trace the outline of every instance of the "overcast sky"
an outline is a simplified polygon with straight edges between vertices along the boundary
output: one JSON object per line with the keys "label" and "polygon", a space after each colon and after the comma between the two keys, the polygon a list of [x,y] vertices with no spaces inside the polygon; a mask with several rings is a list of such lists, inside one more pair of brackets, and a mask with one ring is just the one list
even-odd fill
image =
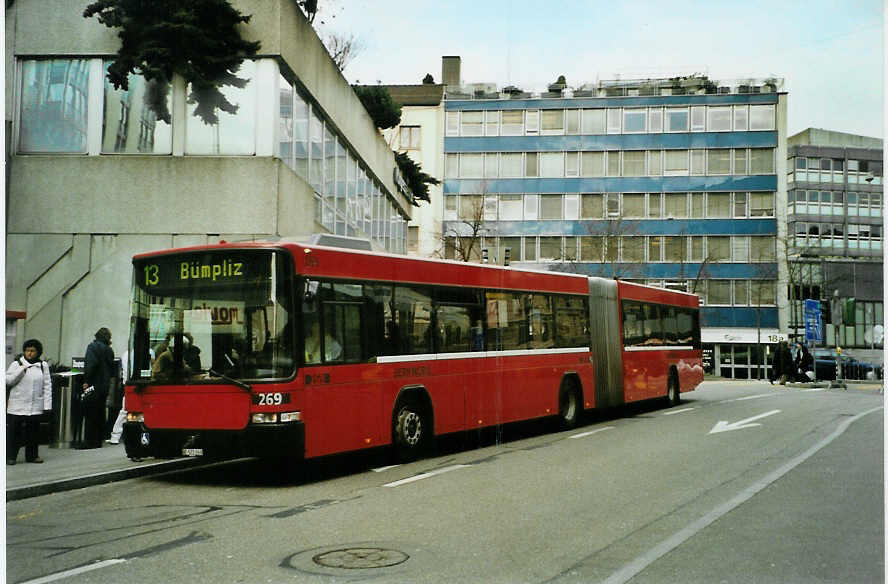
{"label": "overcast sky", "polygon": [[701,72],[713,79],[782,77],[788,94],[788,131],[790,136],[810,126],[883,138],[885,108],[883,98],[885,70],[883,0],[757,0],[733,1],[665,0],[626,2],[561,0],[332,0],[334,11],[322,12],[320,29],[356,35],[363,48],[344,72],[350,82],[391,84],[420,83],[427,72],[441,82],[441,55],[459,55],[462,60],[462,80],[466,83],[493,82],[499,87],[516,84],[526,90],[541,89],[563,74],[573,88],[599,79],[665,77]]}

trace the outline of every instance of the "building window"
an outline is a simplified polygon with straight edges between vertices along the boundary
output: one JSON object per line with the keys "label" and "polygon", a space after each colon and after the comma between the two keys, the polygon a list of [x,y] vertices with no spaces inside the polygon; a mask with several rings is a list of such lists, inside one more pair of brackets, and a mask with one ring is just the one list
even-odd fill
{"label": "building window", "polygon": [[621,151],[607,151],[607,176],[620,176],[621,172]]}
{"label": "building window", "polygon": [[[217,110],[218,122],[212,125],[205,124],[201,118],[195,115],[198,104],[192,104],[188,112],[185,131],[185,154],[236,155],[255,155],[256,118],[258,114],[256,101],[257,95],[254,79],[256,75],[256,61],[244,60],[237,74],[248,81],[243,87],[227,86],[219,90],[229,102],[238,105],[238,111],[233,114],[221,110]],[[190,84],[186,89],[186,94],[191,95],[194,89]]]}
{"label": "building window", "polygon": [[730,193],[707,193],[707,209],[706,218],[727,218],[731,216],[731,198]]}
{"label": "building window", "polygon": [[749,130],[753,131],[758,130],[771,130],[775,129],[775,107],[772,103],[768,105],[749,105]]}
{"label": "building window", "polygon": [[650,108],[648,120],[649,122],[649,132],[654,133],[659,133],[663,131],[663,108]]}
{"label": "building window", "polygon": [[701,175],[705,174],[705,155],[706,151],[701,149],[690,150],[690,175]]}
{"label": "building window", "polygon": [[479,136],[483,135],[483,111],[461,111],[461,131],[460,135],[465,136]]}
{"label": "building window", "polygon": [[726,262],[731,262],[731,236],[707,236],[707,259],[711,262],[723,261]]}
{"label": "building window", "polygon": [[457,178],[459,175],[459,154],[453,153],[446,153],[445,156],[445,177],[450,178]]}
{"label": "building window", "polygon": [[774,148],[750,148],[750,174],[772,174],[775,172],[774,163]]}
{"label": "building window", "polygon": [[647,110],[642,108],[640,109],[623,109],[623,133],[642,133],[647,131]]}
{"label": "building window", "polygon": [[645,167],[646,151],[623,151],[623,176],[645,176]]}
{"label": "building window", "polygon": [[419,250],[419,226],[408,226],[407,238],[407,245],[408,251],[415,253]]}
{"label": "building window", "polygon": [[684,108],[666,108],[665,112],[666,118],[666,132],[688,132],[689,111],[687,107]]}
{"label": "building window", "polygon": [[583,109],[581,112],[581,130],[582,134],[606,134],[605,118],[606,114],[606,109]]}
{"label": "building window", "polygon": [[581,171],[583,177],[600,177],[604,176],[605,164],[605,152],[581,152]]}
{"label": "building window", "polygon": [[731,280],[719,280],[714,279],[708,280],[707,299],[707,304],[714,305],[731,305],[731,288],[732,290]]}
{"label": "building window", "polygon": [[89,75],[90,61],[86,59],[57,59],[53,60],[26,60],[22,62],[22,79],[19,139],[18,151],[24,153],[87,153],[87,141]]}
{"label": "building window", "polygon": [[500,176],[504,178],[514,178],[523,176],[523,157],[521,153],[502,153],[500,156]]}
{"label": "building window", "polygon": [[603,246],[603,238],[599,236],[585,236],[579,238],[580,242],[580,261],[589,262],[602,262]]}
{"label": "building window", "polygon": [[579,176],[579,152],[565,152],[565,176],[571,177],[575,177]]}
{"label": "building window", "polygon": [[733,126],[734,131],[748,131],[748,105],[735,105],[733,108],[734,119]]}
{"label": "building window", "polygon": [[528,152],[525,156],[525,177],[535,177],[539,176],[538,163],[538,153],[534,152]]}
{"label": "building window", "polygon": [[649,162],[648,167],[648,174],[651,176],[660,176],[663,174],[662,157],[662,151],[658,150],[653,150],[648,152],[648,158]]}
{"label": "building window", "polygon": [[420,149],[421,139],[421,126],[400,126],[400,148],[403,150],[415,150]]}
{"label": "building window", "polygon": [[495,136],[499,135],[500,111],[485,111],[485,135],[490,136]]}
{"label": "building window", "polygon": [[623,196],[622,216],[626,218],[644,218],[645,198],[645,193],[624,193]]}
{"label": "building window", "polygon": [[564,110],[559,109],[555,110],[542,110],[541,114],[541,134],[546,135],[559,135],[564,133]]}
{"label": "building window", "polygon": [[540,243],[539,257],[540,261],[554,261],[563,259],[562,256],[562,238],[559,236],[539,237]]}
{"label": "building window", "polygon": [[772,262],[776,260],[776,238],[772,236],[760,236],[756,237],[750,237],[750,257],[752,262]]}
{"label": "building window", "polygon": [[459,174],[460,178],[481,178],[483,173],[483,154],[466,154],[464,153],[460,155],[459,170]]}
{"label": "building window", "polygon": [[[170,86],[156,81],[148,82],[140,75],[129,74],[128,79],[129,90],[115,89],[112,83],[105,78],[104,94],[105,102],[103,126],[102,153],[170,154],[172,150],[172,136],[170,114],[172,106],[172,96]],[[116,103],[120,104],[120,108],[116,110],[111,106]],[[105,62],[105,72],[110,65],[110,62]]]}
{"label": "building window", "polygon": [[705,130],[706,114],[706,106],[695,106],[690,108],[691,110],[691,132],[701,132]]}
{"label": "building window", "polygon": [[498,153],[488,153],[484,155],[484,178],[497,178],[498,174]]}
{"label": "building window", "polygon": [[563,218],[562,205],[562,195],[558,194],[544,194],[540,196],[540,207],[539,220],[560,220]]}
{"label": "building window", "polygon": [[459,136],[459,111],[447,111],[445,115],[446,135],[449,136]]}
{"label": "building window", "polygon": [[539,110],[526,110],[525,115],[525,130],[526,134],[537,134],[539,130]]}
{"label": "building window", "polygon": [[545,152],[539,154],[540,176],[548,178],[559,178],[564,176],[564,156],[562,152]]}
{"label": "building window", "polygon": [[499,220],[522,220],[523,199],[522,195],[514,194],[507,195],[499,195]]}
{"label": "building window", "polygon": [[502,113],[502,119],[501,134],[505,136],[508,135],[524,135],[524,110],[504,110]]}
{"label": "building window", "polygon": [[750,192],[750,217],[775,217],[775,196],[774,192]]}
{"label": "building window", "polygon": [[687,218],[687,193],[667,193],[665,196],[665,214],[667,218]]}
{"label": "building window", "polygon": [[601,194],[583,194],[581,197],[581,219],[602,219],[604,216],[604,196]]}
{"label": "building window", "polygon": [[747,163],[747,149],[733,149],[734,166],[733,173],[736,175],[744,175],[748,174]]}
{"label": "building window", "polygon": [[663,193],[650,193],[648,196],[648,218],[662,218],[663,198]]}
{"label": "building window", "polygon": [[688,175],[689,166],[688,165],[688,150],[666,150],[664,154],[664,175],[669,176]]}
{"label": "building window", "polygon": [[731,131],[732,127],[732,106],[723,106],[719,107],[713,106],[707,107],[707,131],[714,132]]}
{"label": "building window", "polygon": [[607,134],[618,134],[621,130],[621,110],[617,108],[612,108],[607,110]]}
{"label": "building window", "polygon": [[731,174],[731,159],[732,149],[713,149],[708,151],[707,160],[707,174],[711,175],[724,174]]}
{"label": "building window", "polygon": [[580,133],[580,110],[576,109],[565,110],[566,120],[566,130],[567,134],[575,135]]}

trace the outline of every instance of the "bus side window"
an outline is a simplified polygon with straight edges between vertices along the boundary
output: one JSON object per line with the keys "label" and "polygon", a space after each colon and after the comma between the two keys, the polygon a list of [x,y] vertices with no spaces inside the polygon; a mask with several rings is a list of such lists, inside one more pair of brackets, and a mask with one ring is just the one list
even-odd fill
{"label": "bus side window", "polygon": [[361,317],[360,303],[324,303],[324,316],[323,320],[324,336],[323,335],[325,361],[337,361],[356,362],[362,360],[361,339]]}

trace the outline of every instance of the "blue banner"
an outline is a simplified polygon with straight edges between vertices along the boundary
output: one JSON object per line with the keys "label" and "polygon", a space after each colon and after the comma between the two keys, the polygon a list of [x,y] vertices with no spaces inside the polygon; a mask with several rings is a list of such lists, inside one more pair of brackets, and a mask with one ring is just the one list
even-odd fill
{"label": "blue banner", "polygon": [[823,342],[821,312],[820,301],[816,300],[806,299],[804,303],[805,337],[807,342],[814,342],[818,343]]}

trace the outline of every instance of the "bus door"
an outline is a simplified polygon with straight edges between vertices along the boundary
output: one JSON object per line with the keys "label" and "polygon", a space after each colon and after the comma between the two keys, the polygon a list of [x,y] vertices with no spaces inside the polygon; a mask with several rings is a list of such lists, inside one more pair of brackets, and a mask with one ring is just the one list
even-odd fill
{"label": "bus door", "polygon": [[381,396],[379,380],[373,373],[375,366],[366,364],[370,352],[363,322],[366,316],[364,286],[358,284],[311,282],[307,283],[302,305],[302,331],[303,367],[301,371],[305,395],[306,456],[315,456],[379,445],[386,439],[381,418]]}

